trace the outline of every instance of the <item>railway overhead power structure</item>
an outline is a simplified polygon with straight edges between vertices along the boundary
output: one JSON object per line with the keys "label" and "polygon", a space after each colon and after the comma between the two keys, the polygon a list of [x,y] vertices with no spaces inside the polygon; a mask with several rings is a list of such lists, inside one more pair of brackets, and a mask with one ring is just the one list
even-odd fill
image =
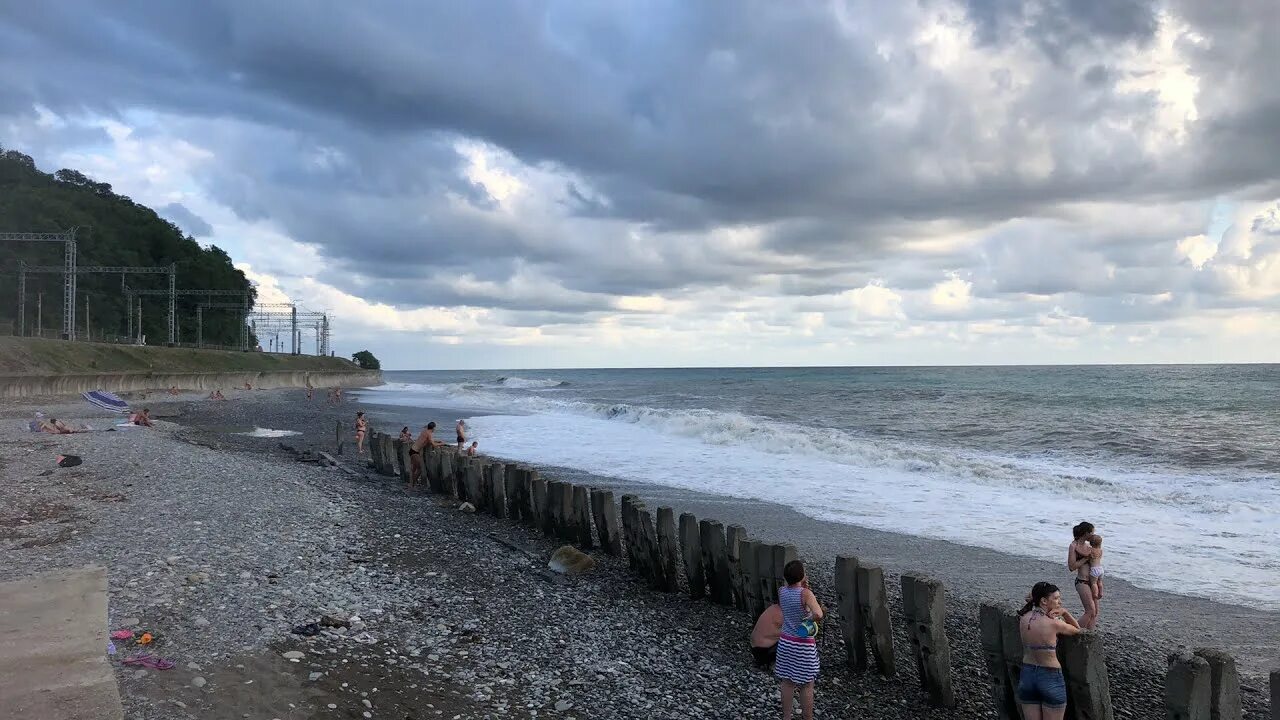
{"label": "railway overhead power structure", "polygon": [[291,354],[302,354],[301,345],[301,335],[304,330],[314,330],[317,355],[329,355],[330,329],[329,316],[326,312],[298,311],[295,307],[291,307],[289,312],[255,312],[250,320],[254,333],[260,339],[266,336],[289,332]]}
{"label": "railway overhead power structure", "polygon": [[[247,309],[250,296],[244,290],[173,289],[171,280],[171,289],[165,290],[135,289],[127,286],[123,288],[131,307],[136,298],[138,304],[137,311],[138,320],[137,324],[139,339],[141,334],[141,296],[167,295],[170,297],[170,311],[168,327],[170,344],[176,343],[176,317],[173,310],[175,296],[190,297],[242,297],[242,306]],[[247,344],[247,331],[242,331],[242,345]]]}
{"label": "railway overhead power structure", "polygon": [[[171,343],[175,321],[175,303],[176,263],[165,266],[76,266],[73,274],[96,273],[120,273],[122,288],[127,290],[124,277],[129,274],[168,274],[168,290],[155,292],[167,292],[169,296],[168,308]],[[20,261],[18,279],[18,300],[19,334],[25,336],[25,315],[26,277],[27,273],[55,273],[66,272],[62,266],[39,266],[27,265],[24,261]],[[127,302],[127,314],[129,318],[129,336],[133,338],[132,325],[132,302]]]}
{"label": "railway overhead power structure", "polygon": [[249,339],[250,316],[259,313],[258,308],[284,308],[293,309],[294,305],[287,303],[256,303],[252,311],[248,306],[248,296],[240,303],[203,302],[197,305],[197,347],[203,347],[203,315],[205,309],[218,309],[241,310],[241,340],[240,345],[242,350],[247,350],[249,345]]}
{"label": "railway overhead power structure", "polygon": [[[0,242],[60,242],[64,244],[64,263],[61,269],[63,276],[63,315],[62,339],[75,340],[76,278],[77,273],[76,254],[77,250],[76,239],[78,228],[72,228],[66,231],[53,233],[39,232],[10,232],[0,233]],[[26,324],[20,320],[20,325]]]}

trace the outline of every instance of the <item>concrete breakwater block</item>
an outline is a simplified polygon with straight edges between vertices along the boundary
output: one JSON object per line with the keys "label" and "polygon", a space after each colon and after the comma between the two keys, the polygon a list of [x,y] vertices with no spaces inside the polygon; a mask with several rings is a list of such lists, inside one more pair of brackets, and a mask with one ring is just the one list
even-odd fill
{"label": "concrete breakwater block", "polygon": [[859,608],[856,572],[860,562],[855,557],[840,555],[836,559],[834,578],[841,632],[845,646],[847,665],[859,673],[867,669],[867,658],[866,637],[863,622],[863,616]]}
{"label": "concrete breakwater block", "polygon": [[953,707],[955,702],[952,688],[949,640],[945,633],[945,589],[941,581],[922,575],[905,574],[900,577],[905,618],[907,623],[908,635],[921,684],[928,696],[928,703],[935,707]]}
{"label": "concrete breakwater block", "polygon": [[398,457],[401,469],[401,474],[400,476],[402,481],[408,483],[411,477],[412,466],[411,457],[409,452],[412,447],[412,442],[401,442],[401,446],[398,450],[397,458]]}
{"label": "concrete breakwater block", "polygon": [[632,572],[640,573],[640,556],[637,508],[639,502],[635,496],[630,494],[624,494],[621,499],[621,514],[623,543],[628,565]]}
{"label": "concrete breakwater block", "polygon": [[384,461],[384,468],[382,474],[389,476],[394,476],[398,474],[396,463],[397,454],[394,448],[394,438],[387,434],[380,435],[380,443]]}
{"label": "concrete breakwater block", "polygon": [[573,507],[573,524],[576,529],[577,536],[576,541],[580,547],[586,550],[593,549],[595,545],[593,536],[592,517],[590,502],[590,491],[588,487],[575,485],[573,489],[572,503]]}
{"label": "concrete breakwater block", "polygon": [[863,617],[863,625],[877,669],[884,677],[895,675],[896,669],[892,631],[892,620],[884,584],[883,571],[878,565],[867,563],[860,563],[856,571],[859,609]]}
{"label": "concrete breakwater block", "polygon": [[741,546],[746,540],[746,532],[744,527],[740,525],[729,525],[725,530],[725,555],[728,567],[729,584],[733,606],[739,610],[747,610],[746,594],[742,580]]}
{"label": "concrete breakwater block", "polygon": [[725,536],[723,525],[717,520],[702,520],[699,525],[704,572],[706,576],[710,599],[717,604],[733,605],[733,590],[731,584]]}
{"label": "concrete breakwater block", "polygon": [[[1203,659],[1209,664],[1211,675],[1210,700],[1210,713],[1212,720],[1241,720],[1243,713],[1240,696],[1240,685],[1234,657],[1221,650],[1209,648],[1196,648],[1194,654]],[[1280,712],[1273,702],[1272,712],[1273,716]]]}
{"label": "concrete breakwater block", "polygon": [[[387,475],[397,475],[403,477],[403,469],[400,465],[399,460],[402,449],[405,443],[396,437],[390,440],[391,450],[391,457],[386,465]],[[384,436],[379,436],[380,440]]]}
{"label": "concrete breakwater block", "polygon": [[521,485],[522,475],[518,466],[512,465],[506,465],[504,469],[505,479],[506,513],[508,518],[514,521],[523,522],[524,510],[528,503],[528,498],[524,493]]}
{"label": "concrete breakwater block", "polygon": [[438,452],[440,468],[440,473],[443,483],[443,491],[445,495],[454,498],[459,498],[462,493],[460,489],[456,471],[456,465],[457,455],[447,448],[439,448]]}
{"label": "concrete breakwater block", "polygon": [[365,446],[368,450],[370,462],[371,462],[376,473],[381,473],[381,464],[382,460],[378,441],[377,440],[378,433],[374,432],[366,435],[365,442]]}
{"label": "concrete breakwater block", "polygon": [[489,461],[485,467],[485,478],[484,491],[486,496],[488,511],[496,518],[507,518],[506,467],[504,463]]}
{"label": "concrete breakwater block", "polygon": [[790,562],[799,558],[796,548],[791,544],[771,545],[773,601],[777,603],[778,590],[787,584],[784,575],[785,566]]}
{"label": "concrete breakwater block", "polygon": [[1102,636],[1098,633],[1087,631],[1076,636],[1059,638],[1057,652],[1067,688],[1069,707],[1067,717],[1079,720],[1112,720],[1113,714]]}
{"label": "concrete breakwater block", "polygon": [[660,589],[662,580],[657,536],[653,513],[642,504],[638,504],[635,511],[639,537],[639,555],[641,575],[650,581],[651,585],[656,589]]}
{"label": "concrete breakwater block", "polygon": [[546,511],[542,517],[540,528],[547,536],[561,537],[561,527],[563,523],[562,512],[563,482],[549,479],[546,483]]}
{"label": "concrete breakwater block", "polygon": [[739,576],[740,590],[744,599],[744,609],[752,618],[756,618],[766,607],[760,595],[760,589],[756,572],[756,556],[760,543],[743,538],[739,543]]}
{"label": "concrete breakwater block", "polygon": [[658,589],[667,592],[677,591],[679,587],[679,564],[680,546],[674,512],[671,507],[658,507],[656,521],[658,564],[659,573],[656,583]]}
{"label": "concrete breakwater block", "polygon": [[770,605],[778,602],[778,586],[774,570],[774,552],[775,546],[771,544],[760,543],[756,545],[755,574],[757,580],[759,596],[762,601],[761,612]]}
{"label": "concrete breakwater block", "polygon": [[703,557],[701,546],[700,526],[695,516],[690,513],[682,513],[679,518],[679,534],[681,549],[681,554],[688,591],[691,598],[700,599],[706,595],[706,577],[704,572]]}
{"label": "concrete breakwater block", "polygon": [[536,470],[531,469],[526,471],[528,482],[529,497],[530,497],[528,525],[534,528],[544,528],[548,507],[547,481],[539,477]]}
{"label": "concrete breakwater block", "polygon": [[[1004,632],[1004,615],[1013,611],[998,605],[983,603],[980,608],[979,619],[979,635],[989,681],[989,689],[999,720],[1020,720],[1021,716],[1016,703],[1016,686],[1010,679],[1005,655]],[[1018,641],[1019,655],[1013,660],[1021,662],[1021,642],[1019,637]]]}
{"label": "concrete breakwater block", "polygon": [[462,475],[465,481],[461,484],[465,487],[466,500],[470,502],[479,510],[488,508],[482,493],[483,459],[474,457],[467,457],[458,459],[462,466]]}
{"label": "concrete breakwater block", "polygon": [[614,556],[622,556],[622,538],[617,508],[612,491],[591,488],[590,493],[590,499],[595,527],[597,531],[600,547],[608,554]]}
{"label": "concrete breakwater block", "polygon": [[576,542],[579,536],[577,530],[574,504],[574,497],[576,490],[576,485],[565,482],[561,487],[559,512],[557,513],[558,525],[558,537],[570,542]]}
{"label": "concrete breakwater block", "polygon": [[1211,706],[1212,672],[1208,661],[1184,649],[1169,656],[1169,668],[1166,676],[1165,693],[1166,717],[1170,720],[1211,720]]}

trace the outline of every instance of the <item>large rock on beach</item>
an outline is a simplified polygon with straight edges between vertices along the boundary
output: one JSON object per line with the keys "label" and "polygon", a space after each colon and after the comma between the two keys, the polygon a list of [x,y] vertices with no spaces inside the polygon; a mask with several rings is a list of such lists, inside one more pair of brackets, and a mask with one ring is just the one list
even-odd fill
{"label": "large rock on beach", "polygon": [[564,545],[557,549],[552,555],[548,563],[548,567],[555,572],[567,575],[580,575],[591,570],[596,566],[593,558],[570,545]]}

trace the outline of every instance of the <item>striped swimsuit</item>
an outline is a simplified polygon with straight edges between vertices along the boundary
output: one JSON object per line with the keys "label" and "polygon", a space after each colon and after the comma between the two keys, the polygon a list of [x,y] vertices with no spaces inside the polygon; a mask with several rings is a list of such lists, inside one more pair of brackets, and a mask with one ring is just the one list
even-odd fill
{"label": "striped swimsuit", "polygon": [[802,685],[816,680],[819,669],[819,660],[815,638],[803,638],[796,635],[798,625],[807,617],[803,601],[803,588],[785,586],[779,589],[779,602],[783,616],[782,630],[778,640],[775,668],[775,676]]}

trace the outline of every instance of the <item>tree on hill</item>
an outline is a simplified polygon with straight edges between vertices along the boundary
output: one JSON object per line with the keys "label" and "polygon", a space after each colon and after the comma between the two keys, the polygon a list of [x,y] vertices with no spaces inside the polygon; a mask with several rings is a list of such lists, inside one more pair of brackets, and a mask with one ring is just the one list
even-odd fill
{"label": "tree on hill", "polygon": [[380,370],[380,363],[374,355],[367,350],[362,350],[352,355],[352,359],[363,369],[370,370]]}
{"label": "tree on hill", "polygon": [[[79,266],[165,266],[176,262],[178,289],[238,290],[249,294],[251,307],[256,293],[242,272],[234,268],[228,254],[214,245],[204,249],[196,240],[149,208],[115,193],[109,183],[98,182],[73,169],[63,169],[51,175],[40,171],[31,157],[19,152],[0,148],[0,232],[60,232],[77,226],[77,260]],[[91,301],[90,320],[94,337],[127,334],[126,303],[118,274],[78,274],[77,281],[78,334],[83,332],[84,300]],[[54,243],[0,242],[0,322],[12,320],[17,329],[17,269],[20,259],[31,265],[62,265],[62,247]],[[41,326],[47,330],[62,327],[62,275],[30,273],[27,277],[26,326],[29,332],[36,327],[36,294],[44,294]],[[220,309],[203,312],[203,337],[206,344],[238,345],[240,334],[239,314]],[[143,296],[142,330],[152,343],[167,341],[167,298],[161,295]],[[196,305],[211,298],[177,297],[176,308],[180,342],[196,341]],[[123,278],[131,287],[139,289],[167,289],[167,275],[133,275]],[[218,302],[239,302],[239,298],[214,298]]]}

